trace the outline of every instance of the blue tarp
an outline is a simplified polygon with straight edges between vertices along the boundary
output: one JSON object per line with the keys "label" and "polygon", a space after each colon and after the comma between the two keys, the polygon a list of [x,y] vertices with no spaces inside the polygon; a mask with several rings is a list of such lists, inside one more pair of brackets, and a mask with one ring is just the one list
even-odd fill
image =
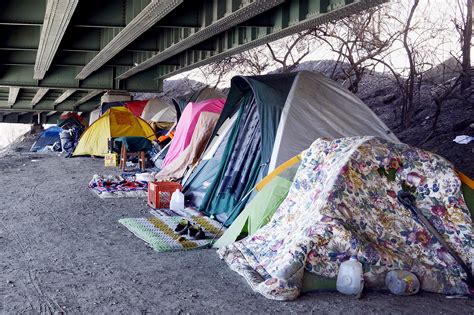
{"label": "blue tarp", "polygon": [[37,152],[42,150],[47,146],[53,145],[56,141],[60,143],[60,133],[62,130],[62,128],[56,126],[52,126],[40,133],[40,134],[37,140],[32,146],[30,150],[32,152]]}

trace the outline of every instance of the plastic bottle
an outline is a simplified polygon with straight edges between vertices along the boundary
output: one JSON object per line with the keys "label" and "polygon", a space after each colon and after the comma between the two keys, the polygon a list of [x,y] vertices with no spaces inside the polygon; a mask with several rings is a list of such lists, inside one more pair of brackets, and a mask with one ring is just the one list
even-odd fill
{"label": "plastic bottle", "polygon": [[170,208],[171,210],[180,211],[184,210],[184,195],[179,189],[175,189],[177,190],[172,194],[170,202]]}
{"label": "plastic bottle", "polygon": [[399,295],[413,295],[418,293],[420,287],[420,283],[417,277],[412,273],[407,271],[401,270],[394,270],[387,273],[385,280],[385,284],[392,294]]}
{"label": "plastic bottle", "polygon": [[338,291],[345,294],[355,295],[360,297],[363,289],[364,283],[362,264],[358,261],[356,256],[352,256],[349,260],[345,261],[340,265],[339,272],[337,278],[336,286]]}

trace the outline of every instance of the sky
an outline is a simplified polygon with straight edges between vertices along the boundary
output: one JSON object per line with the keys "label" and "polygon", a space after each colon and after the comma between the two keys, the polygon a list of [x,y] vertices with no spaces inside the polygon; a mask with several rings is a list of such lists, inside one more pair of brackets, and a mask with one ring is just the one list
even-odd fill
{"label": "sky", "polygon": [[26,124],[16,124],[0,123],[0,150],[9,144],[16,139],[30,130],[31,126]]}

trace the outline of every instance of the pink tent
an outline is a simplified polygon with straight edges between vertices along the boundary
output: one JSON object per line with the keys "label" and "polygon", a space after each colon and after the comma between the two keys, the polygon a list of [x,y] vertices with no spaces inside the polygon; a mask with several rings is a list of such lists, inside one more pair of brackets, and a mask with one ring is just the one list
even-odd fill
{"label": "pink tent", "polygon": [[190,102],[185,108],[177,125],[175,134],[170,146],[169,150],[162,164],[163,168],[169,164],[178,157],[180,153],[186,149],[190,142],[197,123],[202,112],[221,113],[226,99],[211,99],[195,103]]}

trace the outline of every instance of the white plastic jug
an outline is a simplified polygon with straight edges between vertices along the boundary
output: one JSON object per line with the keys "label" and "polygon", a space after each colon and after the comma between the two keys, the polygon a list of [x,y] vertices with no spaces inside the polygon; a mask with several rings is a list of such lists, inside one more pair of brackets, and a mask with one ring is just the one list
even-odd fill
{"label": "white plastic jug", "polygon": [[390,292],[397,295],[413,295],[418,293],[420,287],[420,283],[416,275],[410,272],[402,270],[394,270],[389,272],[388,272],[385,279],[385,283]]}
{"label": "white plastic jug", "polygon": [[338,291],[345,294],[355,295],[360,297],[363,289],[364,283],[362,264],[358,261],[356,256],[351,256],[350,259],[341,263],[339,271],[337,278],[336,286]]}
{"label": "white plastic jug", "polygon": [[184,210],[184,195],[179,189],[175,189],[177,190],[172,194],[170,202],[170,208],[171,210],[180,211]]}

